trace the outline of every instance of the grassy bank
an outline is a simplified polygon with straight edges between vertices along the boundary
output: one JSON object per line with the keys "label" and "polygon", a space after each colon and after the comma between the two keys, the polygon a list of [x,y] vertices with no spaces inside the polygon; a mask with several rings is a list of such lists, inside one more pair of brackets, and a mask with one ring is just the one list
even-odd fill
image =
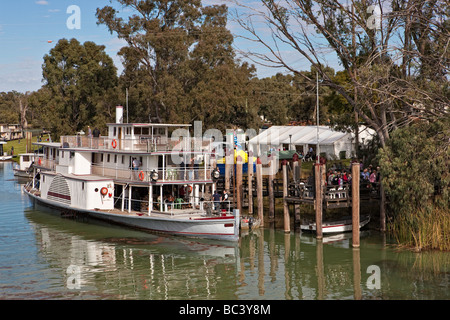
{"label": "grassy bank", "polygon": [[[18,140],[14,140],[8,141],[6,145],[4,147],[4,151],[8,152],[9,155],[11,151],[12,146],[14,149],[14,156],[13,161],[19,162],[19,158],[18,155],[22,153],[31,152],[35,152],[33,151],[37,148],[36,146],[32,146],[32,151],[28,150],[27,152],[27,146],[26,139],[22,139]],[[37,137],[33,137],[32,140],[33,143],[37,141]]]}

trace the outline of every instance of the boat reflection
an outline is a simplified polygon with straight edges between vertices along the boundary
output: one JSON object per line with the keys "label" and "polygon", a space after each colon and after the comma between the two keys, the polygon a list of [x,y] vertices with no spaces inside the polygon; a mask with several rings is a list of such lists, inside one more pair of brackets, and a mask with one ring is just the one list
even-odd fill
{"label": "boat reflection", "polygon": [[[433,292],[426,292],[427,297],[445,297],[448,293],[448,256],[434,254],[429,257],[406,251],[393,250],[386,242],[385,236],[369,231],[361,232],[361,248],[353,249],[351,243],[351,233],[326,236],[319,242],[313,234],[296,232],[287,233],[273,228],[262,228],[242,232],[238,243],[218,242],[155,235],[108,225],[86,223],[54,217],[38,211],[30,210],[24,213],[34,229],[37,241],[40,245],[39,253],[46,261],[49,269],[56,277],[60,277],[59,285],[77,298],[90,299],[147,299],[158,300],[173,299],[180,300],[199,299],[206,300],[271,299],[293,300],[298,299],[312,300],[407,299],[423,297],[423,292],[433,287]],[[73,287],[74,281],[79,284],[78,289]],[[375,276],[371,270],[379,270]]]}
{"label": "boat reflection", "polygon": [[69,291],[75,289],[95,295],[100,295],[105,298],[160,299],[214,298],[224,280],[234,282],[237,258],[239,254],[237,243],[188,239],[161,235],[157,235],[106,225],[79,222],[60,218],[35,210],[27,210],[26,215],[35,232],[37,240],[40,245],[40,252],[54,273],[59,274],[61,270],[66,271],[60,282]]}

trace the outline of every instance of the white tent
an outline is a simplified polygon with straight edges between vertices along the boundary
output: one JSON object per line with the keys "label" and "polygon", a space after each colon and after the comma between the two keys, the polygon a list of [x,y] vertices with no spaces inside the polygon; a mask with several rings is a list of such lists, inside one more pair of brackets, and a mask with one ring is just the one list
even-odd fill
{"label": "white tent", "polygon": [[[350,157],[354,152],[354,134],[336,131],[327,126],[272,126],[251,139],[248,142],[259,156],[266,147],[260,148],[263,146],[277,150],[290,149],[288,150],[298,149],[302,149],[305,155],[311,146],[316,151],[317,143],[317,139],[319,142],[319,153],[326,153],[327,159],[339,158],[340,151],[346,151],[346,158]],[[360,142],[367,141],[373,138],[375,132],[367,127],[360,126],[359,139]]]}

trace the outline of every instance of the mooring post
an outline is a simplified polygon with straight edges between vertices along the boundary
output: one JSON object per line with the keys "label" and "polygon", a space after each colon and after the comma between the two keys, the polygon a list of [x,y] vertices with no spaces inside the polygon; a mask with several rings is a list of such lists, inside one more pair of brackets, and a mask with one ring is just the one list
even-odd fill
{"label": "mooring post", "polygon": [[322,231],[322,211],[323,207],[322,200],[322,184],[321,169],[322,165],[317,163],[314,164],[315,174],[315,191],[316,223],[316,237],[317,239],[321,239],[323,238]]}
{"label": "mooring post", "polygon": [[352,243],[353,247],[359,247],[360,243],[360,232],[359,228],[360,220],[360,166],[358,162],[353,162],[352,165],[352,212]]}
{"label": "mooring post", "polygon": [[224,187],[227,192],[231,191],[230,190],[230,182],[231,174],[234,163],[233,155],[232,151],[233,150],[228,148],[226,151],[225,164],[225,185]]}
{"label": "mooring post", "polygon": [[257,194],[258,212],[258,219],[260,220],[260,224],[261,228],[264,224],[263,213],[263,188],[262,169],[262,165],[261,161],[258,157],[257,159],[256,170]]}
{"label": "mooring post", "polygon": [[283,160],[283,166],[282,170],[283,176],[283,200],[284,220],[284,230],[286,233],[290,232],[290,222],[289,209],[287,200],[288,192],[288,179],[287,164],[285,160]]}
{"label": "mooring post", "polygon": [[[300,173],[301,163],[301,159],[299,159],[297,154],[293,155],[297,157],[293,158],[293,181],[297,187],[300,181]],[[298,203],[294,203],[294,224],[296,225],[300,223],[300,206]]]}
{"label": "mooring post", "polygon": [[269,165],[270,165],[268,179],[268,188],[269,208],[269,220],[272,221],[274,220],[274,215],[275,211],[274,204],[274,187],[273,183],[274,177],[274,169],[275,165],[274,160],[275,162],[273,155],[270,156]]}
{"label": "mooring post", "polygon": [[236,161],[236,195],[237,209],[241,212],[242,212],[243,190],[243,183],[242,179],[243,173],[243,161],[242,157],[238,154]]}
{"label": "mooring post", "polygon": [[253,215],[253,165],[253,151],[249,149],[248,156],[248,160],[247,162],[248,166],[247,170],[248,184],[248,211],[249,215]]}
{"label": "mooring post", "polygon": [[380,200],[380,230],[381,232],[385,232],[386,230],[386,198],[382,182],[380,178],[379,186]]}

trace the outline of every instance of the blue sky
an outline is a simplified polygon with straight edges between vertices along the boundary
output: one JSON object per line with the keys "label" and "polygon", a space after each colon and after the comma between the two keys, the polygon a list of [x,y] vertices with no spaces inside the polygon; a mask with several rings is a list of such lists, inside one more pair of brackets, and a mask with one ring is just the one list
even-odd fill
{"label": "blue sky", "polygon": [[[122,45],[115,35],[110,34],[104,25],[97,25],[95,14],[97,8],[110,4],[109,0],[45,0],[17,0],[15,1],[2,1],[0,13],[0,92],[15,90],[21,92],[38,90],[41,86],[43,57],[55,46],[59,39],[65,38],[69,39],[76,38],[81,42],[92,41],[100,45],[105,45],[106,51],[114,60],[117,67],[121,67],[120,61],[116,54]],[[67,13],[67,8],[72,5],[76,5],[80,8],[81,18],[81,29],[68,29],[67,22],[73,12]]]}
{"label": "blue sky", "polygon": [[[120,73],[123,68],[117,53],[124,43],[118,39],[115,34],[110,34],[105,25],[97,25],[96,10],[112,3],[108,0],[22,0],[8,1],[4,0],[1,5],[0,16],[0,92],[15,90],[21,92],[38,90],[42,85],[42,68],[43,58],[56,44],[62,38],[70,39],[75,38],[82,43],[86,41],[92,41],[99,45],[104,45],[106,53],[113,59]],[[67,27],[67,21],[71,16],[73,12],[67,13],[68,8],[72,5],[79,6],[81,15],[80,19],[81,23],[80,29],[71,29]],[[265,69],[257,65],[258,77],[267,77],[284,70],[276,69]],[[233,3],[226,0],[202,0],[203,5],[220,4],[224,3],[229,5]],[[251,49],[254,44],[247,44],[235,37],[235,45],[239,48],[245,50],[247,45]],[[234,35],[243,31],[229,20],[229,28]],[[298,59],[298,68],[302,70],[310,69],[302,60],[293,56],[292,59]],[[254,0],[248,0],[248,3],[255,3]]]}

